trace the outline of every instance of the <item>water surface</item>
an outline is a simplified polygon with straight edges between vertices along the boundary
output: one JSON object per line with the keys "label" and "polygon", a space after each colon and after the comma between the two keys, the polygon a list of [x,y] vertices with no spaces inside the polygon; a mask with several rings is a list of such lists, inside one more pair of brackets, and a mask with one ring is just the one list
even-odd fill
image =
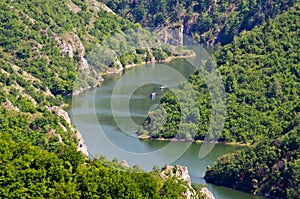
{"label": "water surface", "polygon": [[[130,77],[128,70],[123,72],[123,74],[106,76],[103,85],[99,88],[88,91],[72,98],[67,99],[70,106],[68,111],[73,122],[83,135],[89,150],[90,155],[94,157],[100,154],[105,155],[108,159],[112,159],[116,157],[120,160],[126,160],[131,166],[137,164],[143,169],[147,170],[151,170],[154,165],[163,166],[166,164],[177,164],[184,165],[188,167],[192,182],[206,184],[208,188],[214,195],[216,199],[257,199],[262,198],[256,196],[232,189],[211,184],[207,184],[203,178],[207,166],[212,164],[223,154],[232,152],[241,149],[241,147],[221,144],[217,144],[209,154],[204,158],[200,159],[198,155],[201,144],[188,142],[176,142],[152,140],[141,140],[136,137],[134,133],[135,127],[130,125],[130,120],[134,122],[138,125],[144,121],[146,113],[152,108],[159,103],[159,98],[167,91],[159,89],[161,85],[170,85],[178,83],[179,79],[184,77],[187,78],[195,69],[183,59],[179,59],[163,65],[177,70],[182,76],[174,77],[174,73],[169,71],[167,67],[161,67],[163,64],[148,64],[130,69]],[[112,108],[112,95],[120,78],[127,78],[122,80],[122,92],[114,96],[119,103]],[[128,121],[128,133],[124,133],[118,122],[117,124],[112,114],[126,124]],[[151,92],[156,92],[157,96],[153,101],[148,97]],[[129,98],[129,102],[127,105],[121,102]]]}

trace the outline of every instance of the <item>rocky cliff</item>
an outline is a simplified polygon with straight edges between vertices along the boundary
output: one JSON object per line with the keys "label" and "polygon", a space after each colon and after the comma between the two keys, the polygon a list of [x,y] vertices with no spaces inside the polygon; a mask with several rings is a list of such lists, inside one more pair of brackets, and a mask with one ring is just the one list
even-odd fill
{"label": "rocky cliff", "polygon": [[172,166],[166,165],[162,170],[160,174],[160,178],[161,178],[164,180],[169,179],[167,178],[173,177],[175,176],[178,180],[179,181],[183,181],[182,185],[183,185],[186,190],[183,194],[182,197],[182,198],[191,199],[203,198],[208,199],[214,199],[214,197],[212,193],[205,187],[203,187],[200,189],[201,195],[197,194],[197,191],[192,187],[191,182],[190,176],[188,172],[188,168],[186,166],[182,166],[178,165]]}

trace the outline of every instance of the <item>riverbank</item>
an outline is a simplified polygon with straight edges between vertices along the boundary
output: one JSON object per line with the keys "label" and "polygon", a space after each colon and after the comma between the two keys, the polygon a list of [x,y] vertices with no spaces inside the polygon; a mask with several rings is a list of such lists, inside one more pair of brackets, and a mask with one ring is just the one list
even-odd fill
{"label": "riverbank", "polygon": [[228,142],[218,141],[212,142],[201,140],[189,140],[185,139],[169,138],[154,138],[148,135],[141,135],[137,136],[138,139],[153,140],[163,141],[167,141],[184,142],[188,142],[201,143],[205,142],[208,143],[221,144],[235,146],[250,146],[250,144],[241,143],[233,142]]}
{"label": "riverbank", "polygon": [[[206,184],[207,188],[214,194],[215,198],[230,199],[234,198],[253,199],[252,195],[232,189],[216,186],[212,184],[207,184],[203,178],[207,167],[217,161],[217,158],[224,154],[233,152],[242,148],[240,147],[221,144],[217,144],[213,147],[212,152],[203,158],[199,158],[199,151],[202,145],[194,143],[175,141],[168,147],[164,147],[170,142],[164,142],[153,140],[140,140],[135,136],[123,132],[115,122],[114,115],[111,110],[111,95],[122,74],[122,72],[115,78],[106,78],[102,85],[98,88],[96,93],[94,90],[87,91],[80,95],[73,98],[74,102],[72,105],[72,98],[67,99],[71,106],[67,109],[74,122],[76,117],[76,125],[80,130],[87,144],[91,158],[97,157],[97,154],[102,154],[112,161],[116,157],[120,160],[126,160],[130,166],[137,165],[144,170],[151,171],[154,165],[161,167],[167,164],[174,164],[186,166],[190,172],[192,182],[199,184]],[[137,87],[141,84],[137,79],[147,79],[151,74],[153,81],[163,77],[173,79],[168,70],[164,71],[159,65],[154,63],[154,67],[147,65],[136,67],[129,70],[134,73],[135,77],[125,75],[121,77],[125,80],[126,84],[122,84],[124,88],[123,92],[129,95],[116,95],[116,100],[122,102],[126,96],[130,97],[130,115],[127,119],[131,119],[139,123],[142,115],[148,111],[147,107],[151,107],[155,102],[148,98],[148,94],[154,89],[160,89],[156,86],[150,85],[146,85],[131,96],[130,90],[126,85],[136,85]],[[190,75],[191,70],[185,70],[186,61],[178,59],[166,64],[168,66],[182,72],[184,76]],[[112,144],[118,147],[117,150],[110,148]],[[129,154],[136,154],[142,158],[136,158]],[[109,139],[110,142],[104,141],[103,136]],[[188,145],[190,147],[185,151],[181,151]],[[95,122],[91,122],[95,117],[95,113],[97,118]],[[99,126],[101,129],[102,134],[99,131]],[[127,157],[124,152],[129,153]],[[178,156],[175,154],[183,154]],[[123,112],[117,114],[123,114]]]}
{"label": "riverbank", "polygon": [[189,55],[175,56],[171,56],[167,58],[164,60],[154,60],[146,62],[142,62],[137,64],[130,64],[125,66],[121,71],[125,69],[128,69],[133,67],[140,66],[145,64],[154,63],[167,63],[177,59],[182,59],[195,57],[197,55],[194,52],[193,53]]}
{"label": "riverbank", "polygon": [[89,90],[94,89],[101,86],[102,84],[105,80],[103,77],[103,76],[113,74],[120,74],[123,70],[128,69],[135,67],[140,66],[151,63],[167,63],[177,59],[182,59],[195,57],[196,55],[194,51],[193,53],[189,55],[173,56],[168,57],[164,60],[154,60],[156,59],[146,62],[144,60],[144,62],[133,64],[129,64],[124,66],[120,65],[121,66],[117,69],[116,67],[107,69],[105,72],[101,73],[98,74],[98,77],[96,82],[94,85],[83,88],[81,88],[78,90],[73,91],[69,96],[74,96],[78,95],[83,92]]}
{"label": "riverbank", "polygon": [[118,69],[107,70],[107,71],[101,74],[102,76],[108,74],[118,74],[122,72],[123,70],[128,69],[135,67],[140,66],[147,64],[154,63],[167,63],[177,59],[182,59],[195,57],[197,55],[194,52],[193,53],[189,55],[175,56],[171,56],[167,58],[164,60],[153,60],[146,62],[145,61],[140,63],[129,64],[121,67]]}

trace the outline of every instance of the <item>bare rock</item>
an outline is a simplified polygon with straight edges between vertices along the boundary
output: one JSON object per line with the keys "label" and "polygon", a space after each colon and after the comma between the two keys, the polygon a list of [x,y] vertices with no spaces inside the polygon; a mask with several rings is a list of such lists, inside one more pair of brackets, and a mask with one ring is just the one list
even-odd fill
{"label": "bare rock", "polygon": [[[182,196],[182,198],[191,199],[196,199],[200,197],[196,192],[192,186],[191,187],[191,182],[187,167],[178,165],[172,166],[166,165],[162,170],[160,174],[160,177],[164,180],[168,179],[167,178],[175,176],[178,180],[182,180],[187,183],[186,184],[186,185],[183,184],[186,190],[184,192]],[[199,191],[204,194],[205,199],[214,199],[214,197],[212,193],[205,187],[204,187]]]}
{"label": "bare rock", "polygon": [[77,150],[81,152],[86,156],[88,157],[89,155],[88,151],[87,146],[84,139],[82,135],[77,129],[72,126],[70,117],[69,116],[67,112],[60,107],[54,106],[55,107],[45,106],[50,112],[53,112],[58,115],[58,116],[63,118],[68,124],[71,130],[74,134],[74,135],[77,139]]}
{"label": "bare rock", "polygon": [[70,0],[69,1],[69,3],[67,5],[68,8],[75,13],[77,13],[81,11],[81,9],[75,4]]}
{"label": "bare rock", "polygon": [[103,10],[107,12],[109,12],[115,14],[111,9],[104,4],[99,2],[95,0],[88,0],[88,3],[91,8],[92,9],[96,11]]}
{"label": "bare rock", "polygon": [[129,165],[126,160],[122,160],[121,163],[121,165],[128,167]]}
{"label": "bare rock", "polygon": [[50,129],[48,133],[48,138],[52,136],[56,136],[58,138],[58,142],[60,143],[64,143],[63,142],[61,135],[57,133],[56,132],[54,129]]}
{"label": "bare rock", "polygon": [[89,70],[89,66],[87,61],[83,56],[80,58],[80,62],[81,70]]}
{"label": "bare rock", "polygon": [[215,199],[213,195],[206,187],[202,187],[201,190],[201,192],[205,195],[205,199]]}
{"label": "bare rock", "polygon": [[160,175],[161,178],[171,177],[175,175],[178,179],[181,179],[188,183],[190,186],[191,184],[190,177],[188,173],[188,168],[186,166],[182,166],[178,165],[172,166],[166,165],[164,169],[162,171]]}
{"label": "bare rock", "polygon": [[76,129],[75,132],[76,130],[75,135],[76,137],[78,142],[77,143],[77,150],[81,152],[87,157],[89,156],[89,155],[88,151],[87,146],[83,137],[81,133]]}
{"label": "bare rock", "polygon": [[179,180],[184,180],[186,183],[187,184],[182,186],[184,186],[186,190],[184,192],[182,196],[184,198],[190,199],[194,199],[198,198],[195,190],[192,188],[190,178],[187,167],[183,166],[176,165],[174,166],[170,166],[166,165],[163,169],[160,174],[160,177],[164,180],[165,180],[170,177],[177,176],[175,177]]}
{"label": "bare rock", "polygon": [[12,110],[19,112],[19,108],[18,107],[13,105],[7,98],[6,101],[1,104],[7,108],[7,109]]}
{"label": "bare rock", "polygon": [[56,34],[53,31],[52,33],[53,39],[57,42],[61,50],[61,53],[70,55],[68,56],[72,58],[76,55],[75,54],[79,57],[80,70],[85,70],[89,69],[88,63],[86,59],[84,58],[85,52],[85,48],[80,39],[78,35],[74,33],[66,33],[60,36],[60,37]]}

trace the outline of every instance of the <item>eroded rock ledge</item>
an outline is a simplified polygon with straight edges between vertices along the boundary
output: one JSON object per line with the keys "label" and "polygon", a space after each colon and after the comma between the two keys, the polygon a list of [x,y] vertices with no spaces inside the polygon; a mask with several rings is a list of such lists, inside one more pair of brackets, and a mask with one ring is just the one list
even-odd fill
{"label": "eroded rock ledge", "polygon": [[[160,177],[164,180],[169,179],[167,178],[175,176],[178,180],[182,180],[187,183],[184,185],[186,190],[182,196],[182,198],[192,199],[203,198],[197,194],[195,189],[192,187],[190,177],[188,172],[188,168],[186,166],[182,166],[178,165],[172,166],[166,165],[162,170],[160,174]],[[206,187],[202,187],[200,191],[203,194],[205,199],[215,199],[213,195]]]}
{"label": "eroded rock ledge", "polygon": [[88,151],[87,146],[81,133],[71,124],[71,120],[67,112],[60,107],[56,106],[51,107],[49,106],[44,106],[51,112],[53,112],[58,115],[58,116],[63,118],[68,124],[70,128],[77,140],[77,150],[81,152],[86,156],[88,157],[89,155]]}

